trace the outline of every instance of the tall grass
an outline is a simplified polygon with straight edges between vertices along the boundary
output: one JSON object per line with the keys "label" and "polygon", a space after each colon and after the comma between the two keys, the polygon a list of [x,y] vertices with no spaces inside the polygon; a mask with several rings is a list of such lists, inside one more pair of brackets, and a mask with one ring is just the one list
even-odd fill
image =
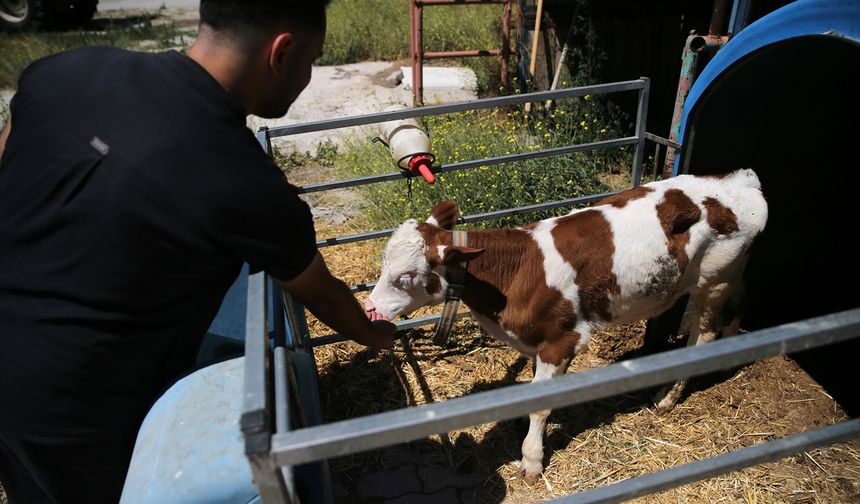
{"label": "tall grass", "polygon": [[173,23],[152,23],[159,17],[157,13],[113,22],[107,20],[97,28],[64,32],[8,33],[0,33],[0,89],[15,89],[21,72],[31,63],[41,58],[64,51],[90,45],[103,45],[150,51],[159,51],[175,47],[185,48],[194,40],[190,34],[181,30]]}
{"label": "tall grass", "polygon": [[[317,63],[321,65],[335,65],[370,60],[395,61],[407,59],[410,55],[410,20],[407,0],[334,0],[328,10],[328,31],[323,56]],[[502,5],[459,5],[455,6],[433,6],[424,8],[424,51],[495,49],[501,48]],[[488,91],[496,87],[500,78],[498,57],[457,59],[457,64],[465,64],[474,69],[478,77],[479,91]]]}
{"label": "tall grass", "polygon": [[[630,166],[631,153],[629,149],[601,150],[487,166],[441,174],[432,186],[419,179],[362,186],[361,190],[367,203],[366,216],[378,227],[393,227],[406,219],[426,217],[433,205],[444,199],[454,199],[460,204],[462,214],[478,214],[508,208],[564,199],[616,189],[615,179],[625,184],[625,176],[612,178]],[[459,162],[611,138],[630,133],[630,126],[608,118],[614,115],[606,111],[607,106],[589,98],[568,100],[551,109],[534,110],[526,118],[521,109],[477,111],[425,118],[424,125],[429,133],[438,164],[446,165]],[[347,145],[347,149],[334,160],[335,169],[344,177],[357,177],[391,172],[396,167],[387,149],[363,139],[353,138]],[[485,225],[519,225],[544,217],[566,213],[568,208],[486,221]]]}
{"label": "tall grass", "polygon": [[[365,215],[378,227],[396,226],[407,218],[423,218],[440,199],[458,200],[462,214],[476,214],[619,189],[627,186],[632,158],[631,148],[620,148],[521,161],[440,174],[437,184],[431,186],[419,179],[361,186],[367,204]],[[633,127],[629,112],[623,111],[604,97],[587,97],[560,101],[550,108],[538,106],[525,116],[521,108],[472,112],[425,118],[423,124],[430,135],[437,165],[498,156],[632,135]],[[500,32],[501,12],[471,10],[459,6],[427,9],[426,46],[434,50],[492,47]],[[572,69],[560,87],[593,84],[605,55],[600,50],[584,6],[575,24],[577,44],[569,54],[568,66]],[[396,167],[387,150],[364,139],[354,138],[334,161],[335,169],[344,177],[364,176],[391,172]],[[379,17],[372,25],[378,32],[381,26],[391,26],[390,39],[374,42],[392,47],[408,41],[406,2],[398,2],[398,12],[378,12]],[[481,225],[519,225],[541,218],[566,213],[570,208],[553,210],[487,221]],[[360,0],[335,0],[332,14],[349,5],[358,5]],[[333,41],[339,40],[336,20],[332,26]],[[348,40],[360,46],[370,43],[356,38]],[[395,2],[379,1],[380,7]]]}

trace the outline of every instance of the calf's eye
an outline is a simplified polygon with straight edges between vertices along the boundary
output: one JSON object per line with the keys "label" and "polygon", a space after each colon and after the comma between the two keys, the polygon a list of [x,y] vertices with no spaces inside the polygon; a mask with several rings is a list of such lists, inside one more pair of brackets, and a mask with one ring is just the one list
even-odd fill
{"label": "calf's eye", "polygon": [[403,275],[399,277],[399,284],[401,288],[408,288],[412,286],[413,284],[413,280],[411,276],[407,275]]}

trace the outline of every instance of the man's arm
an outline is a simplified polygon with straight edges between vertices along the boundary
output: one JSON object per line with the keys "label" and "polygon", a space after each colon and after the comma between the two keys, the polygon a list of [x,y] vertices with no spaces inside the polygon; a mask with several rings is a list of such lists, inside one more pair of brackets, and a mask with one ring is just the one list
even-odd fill
{"label": "man's arm", "polygon": [[0,158],[2,158],[6,143],[8,137],[11,129],[11,123],[12,121],[11,110],[8,115],[7,120],[5,126],[0,134]]}
{"label": "man's arm", "polygon": [[393,345],[394,325],[385,321],[370,321],[346,284],[332,275],[319,251],[309,266],[295,278],[289,281],[276,281],[285,289],[300,301],[321,321],[339,333],[363,345],[378,348],[389,348]]}

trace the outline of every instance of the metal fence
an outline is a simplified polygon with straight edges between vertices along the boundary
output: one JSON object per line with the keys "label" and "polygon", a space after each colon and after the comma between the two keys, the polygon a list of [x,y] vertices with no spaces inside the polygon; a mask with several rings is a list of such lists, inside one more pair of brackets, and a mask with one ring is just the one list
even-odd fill
{"label": "metal fence", "polygon": [[[343,340],[338,334],[310,339],[302,307],[260,274],[250,276],[247,317],[245,387],[242,427],[256,485],[264,502],[298,502],[296,470],[317,466],[318,471],[308,473],[317,479],[301,498],[301,502],[331,502],[324,463],[327,459],[414,440],[460,428],[528,415],[535,411],[569,406],[754,362],[759,359],[844,341],[860,335],[860,308],[743,335],[710,344],[665,352],[536,383],[520,384],[436,403],[315,426],[294,410],[302,408],[297,380],[316,380],[315,370],[298,377],[290,353],[302,352],[313,357],[313,347]],[[639,100],[634,136],[435,166],[432,171],[440,173],[595,149],[632,145],[634,149],[631,177],[635,187],[642,179],[645,137],[671,149],[679,146],[645,132],[649,82],[645,79],[402,110],[260,130],[258,141],[271,153],[270,138],[395,120],[591,95],[637,91]],[[817,446],[835,443],[860,436],[860,420],[854,420],[648,475],[560,499],[554,502],[615,502],[761,463]],[[596,201],[609,194],[600,194],[463,217],[466,223]],[[411,175],[399,172],[301,187],[307,193],[401,179]],[[386,229],[318,241],[319,248],[389,236],[394,229]],[[437,322],[437,315],[397,323],[400,330]],[[266,304],[275,306],[274,331],[268,332]],[[371,289],[373,285],[356,285],[354,291]]]}

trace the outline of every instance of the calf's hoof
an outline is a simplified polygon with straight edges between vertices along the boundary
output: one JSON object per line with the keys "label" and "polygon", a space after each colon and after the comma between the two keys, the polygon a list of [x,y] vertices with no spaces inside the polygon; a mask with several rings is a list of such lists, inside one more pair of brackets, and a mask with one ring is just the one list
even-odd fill
{"label": "calf's hoof", "polygon": [[519,468],[518,475],[530,486],[535,484],[539,480],[542,470],[542,464],[523,459]]}
{"label": "calf's hoof", "polygon": [[663,414],[667,413],[673,409],[678,399],[670,392],[666,393],[668,391],[660,391],[654,398],[655,407],[658,413]]}
{"label": "calf's hoof", "polygon": [[672,410],[681,397],[686,387],[686,380],[681,380],[674,384],[665,386],[655,395],[654,400],[655,406],[658,413],[663,414]]}

